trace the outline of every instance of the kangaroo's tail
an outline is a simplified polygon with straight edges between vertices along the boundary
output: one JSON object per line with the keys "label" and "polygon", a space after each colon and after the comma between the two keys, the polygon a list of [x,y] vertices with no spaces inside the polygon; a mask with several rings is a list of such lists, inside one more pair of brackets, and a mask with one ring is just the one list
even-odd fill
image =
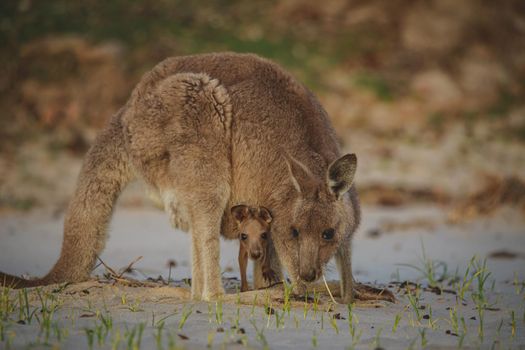
{"label": "kangaroo's tail", "polygon": [[101,132],[86,156],[79,177],[75,194],[69,205],[65,218],[63,242],[59,259],[49,273],[44,278],[29,280],[6,274],[0,273],[0,286],[16,288],[21,288],[65,282],[78,282],[88,279],[97,257],[105,246],[107,227],[112,215],[114,205],[119,195],[126,185],[132,178],[133,174],[126,150],[121,121],[122,112],[114,116],[106,129]]}

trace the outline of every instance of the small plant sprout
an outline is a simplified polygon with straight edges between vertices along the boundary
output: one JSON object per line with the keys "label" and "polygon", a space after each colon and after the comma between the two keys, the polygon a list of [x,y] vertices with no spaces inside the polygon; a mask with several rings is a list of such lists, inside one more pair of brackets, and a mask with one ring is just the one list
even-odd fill
{"label": "small plant sprout", "polygon": [[254,298],[252,302],[252,305],[250,315],[250,317],[253,317],[255,312],[255,308],[257,304],[257,300],[258,294],[256,294],[255,293]]}
{"label": "small plant sprout", "polygon": [[176,342],[174,336],[168,330],[167,334],[168,342],[168,349],[176,349]]}
{"label": "small plant sprout", "polygon": [[498,325],[497,329],[497,333],[496,333],[499,338],[501,330],[502,329],[503,323],[504,322],[503,319],[501,319]]}
{"label": "small plant sprout", "polygon": [[236,304],[239,305],[241,304],[240,290],[238,286],[236,286]]}
{"label": "small plant sprout", "polygon": [[419,288],[416,288],[414,294],[412,294],[412,292],[407,286],[407,297],[409,301],[409,303],[413,310],[416,316],[418,322],[421,320],[422,316],[420,312],[420,307],[419,300],[420,292]]}
{"label": "small plant sprout", "polygon": [[512,338],[514,338],[516,334],[516,323],[515,314],[514,310],[511,310],[511,334]]}
{"label": "small plant sprout", "polygon": [[330,319],[330,323],[333,329],[335,330],[336,334],[339,334],[339,329],[338,327],[336,318],[333,316],[331,316]]}
{"label": "small plant sprout", "polygon": [[[348,315],[348,321],[349,333],[352,337],[352,339],[354,339],[356,335],[355,330],[356,332],[356,326],[359,322],[357,315],[354,314],[353,309],[353,304],[349,304],[347,305]],[[354,325],[354,321],[355,319],[355,323]]]}
{"label": "small plant sprout", "polygon": [[461,333],[458,338],[458,348],[462,348],[463,347],[463,343],[466,335],[466,333]]}
{"label": "small plant sprout", "polygon": [[176,309],[175,310],[174,312],[167,315],[158,320],[155,325],[157,326],[161,323],[164,323],[166,319],[167,319],[177,314],[178,313]]}
{"label": "small plant sprout", "polygon": [[392,329],[392,333],[396,333],[399,323],[402,317],[402,315],[401,313],[397,313],[395,316],[393,325]]}
{"label": "small plant sprout", "polygon": [[193,311],[193,306],[186,308],[186,306],[184,306],[182,312],[181,320],[179,321],[178,328],[180,330],[182,330],[187,320],[192,313]]}
{"label": "small plant sprout", "polygon": [[145,322],[141,322],[138,326],[137,337],[136,343],[135,344],[134,349],[140,349],[142,340],[143,332],[145,328]]}
{"label": "small plant sprout", "polygon": [[373,347],[375,349],[381,348],[380,339],[382,331],[382,328],[379,328],[376,333],[375,338],[374,336]]}
{"label": "small plant sprout", "polygon": [[[34,308],[33,311],[30,311],[30,306],[28,298],[28,292],[26,288],[23,288],[21,292],[21,296],[24,298],[20,298],[19,307],[20,305],[20,310],[24,310],[23,314],[23,318],[20,319],[24,320],[27,324],[31,324],[32,319],[34,315],[38,308]],[[24,307],[21,306],[23,305]]]}
{"label": "small plant sprout", "polygon": [[10,313],[14,311],[15,308],[10,297],[9,293],[9,289],[5,287],[2,287],[2,291],[0,294],[0,317],[3,321],[7,320]]}
{"label": "small plant sprout", "polygon": [[216,322],[218,325],[222,324],[223,320],[223,306],[222,301],[220,298],[215,304],[215,318]]}
{"label": "small plant sprout", "polygon": [[208,314],[208,322],[211,323],[212,321],[212,309],[213,311],[212,303],[208,302],[207,304]]}
{"label": "small plant sprout", "polygon": [[525,282],[521,282],[519,281],[517,272],[514,272],[514,276],[513,283],[515,290],[516,295],[520,295],[523,291],[525,288]]}
{"label": "small plant sprout", "polygon": [[486,266],[487,262],[485,258],[482,263],[476,260],[475,261],[475,267],[476,273],[475,271],[474,277],[476,277],[477,283],[477,299],[486,304],[487,304],[487,301],[485,293],[485,285],[488,279],[491,274],[488,270]]}
{"label": "small plant sprout", "polygon": [[465,334],[467,333],[467,328],[465,320],[466,319],[462,316],[461,315],[460,322],[461,320],[462,329],[462,333]]}
{"label": "small plant sprout", "polygon": [[114,331],[111,347],[112,350],[116,350],[120,348],[119,347],[121,340],[121,334],[120,329],[116,329],[115,333]]}
{"label": "small plant sprout", "polygon": [[421,340],[421,347],[424,348],[427,346],[428,342],[426,336],[426,328],[420,328],[419,331],[420,336]]}
{"label": "small plant sprout", "polygon": [[239,305],[237,305],[236,312],[236,319],[235,317],[234,325],[236,329],[239,329],[240,321],[240,309]]}
{"label": "small plant sprout", "polygon": [[287,312],[289,317],[290,313],[291,305],[291,299],[290,297],[292,293],[293,287],[293,285],[286,282],[286,280],[283,280],[284,294],[283,310]]}
{"label": "small plant sprout", "polygon": [[311,340],[312,343],[312,347],[315,348],[319,345],[318,344],[316,333],[314,329]]}
{"label": "small plant sprout", "polygon": [[470,275],[470,271],[474,264],[476,257],[477,256],[473,256],[469,262],[466,269],[462,279],[459,282],[456,288],[457,296],[458,296],[460,300],[465,300],[465,294],[469,289],[473,281],[473,277],[471,276]]}
{"label": "small plant sprout", "polygon": [[127,348],[129,349],[136,350],[140,349],[140,347],[142,340],[143,331],[145,327],[145,323],[140,323],[136,326],[135,326],[130,330],[126,330],[125,335],[125,336],[127,340]]}
{"label": "small plant sprout", "polygon": [[449,312],[450,320],[449,322],[451,326],[453,331],[455,334],[459,334],[459,328],[457,311],[455,307],[451,308],[450,308]]}
{"label": "small plant sprout", "polygon": [[300,322],[298,318],[297,317],[296,313],[294,312],[293,316],[295,325],[295,328],[298,329],[300,324]]}
{"label": "small plant sprout", "polygon": [[140,312],[144,311],[144,310],[140,308],[140,301],[138,300],[134,300],[136,301],[130,304],[126,304],[127,308],[132,312]]}
{"label": "small plant sprout", "polygon": [[155,338],[157,349],[158,350],[162,350],[162,334],[164,327],[164,321],[161,321],[157,323],[156,329]]}
{"label": "small plant sprout", "polygon": [[318,308],[318,307],[320,299],[320,293],[319,293],[314,290],[314,303],[313,305],[314,317],[315,319],[317,314]]}
{"label": "small plant sprout", "polygon": [[5,326],[4,321],[0,319],[0,342],[4,342],[6,340],[5,331]]}
{"label": "small plant sprout", "polygon": [[410,264],[401,264],[399,265],[415,269],[421,273],[423,279],[426,279],[430,287],[436,287],[441,289],[441,283],[447,278],[448,274],[448,267],[446,263],[442,261],[435,261],[427,257],[423,242],[421,240],[422,255],[420,259],[421,266]]}
{"label": "small plant sprout", "polygon": [[209,331],[207,335],[207,346],[208,348],[212,348],[214,340],[216,333],[215,331]]}
{"label": "small plant sprout", "polygon": [[494,279],[492,279],[491,287],[490,289],[492,293],[494,293],[496,289],[496,280]]}
{"label": "small plant sprout", "polygon": [[308,292],[305,293],[305,298],[303,310],[303,319],[306,320],[308,312],[309,307],[308,302]]}
{"label": "small plant sprout", "polygon": [[286,312],[283,310],[281,313],[277,310],[274,311],[274,312],[276,324],[276,329],[278,329],[284,327],[284,316]]}
{"label": "small plant sprout", "polygon": [[85,328],[84,330],[86,335],[88,346],[89,349],[93,349],[94,340],[94,336],[95,334],[94,330],[89,328]]}
{"label": "small plant sprout", "polygon": [[264,350],[269,349],[269,345],[267,340],[264,334],[264,330],[263,328],[259,329],[258,328],[255,321],[252,319],[250,322],[254,328],[256,332],[256,337],[257,341],[259,341],[263,347]]}
{"label": "small plant sprout", "polygon": [[428,324],[431,329],[435,329],[437,324],[438,320],[433,318],[433,310],[431,305],[429,305],[428,310],[429,310],[428,315]]}
{"label": "small plant sprout", "polygon": [[110,332],[112,330],[113,326],[113,322],[111,314],[108,311],[105,316],[103,313],[99,313],[99,318],[102,323],[103,327],[104,326],[106,334]]}

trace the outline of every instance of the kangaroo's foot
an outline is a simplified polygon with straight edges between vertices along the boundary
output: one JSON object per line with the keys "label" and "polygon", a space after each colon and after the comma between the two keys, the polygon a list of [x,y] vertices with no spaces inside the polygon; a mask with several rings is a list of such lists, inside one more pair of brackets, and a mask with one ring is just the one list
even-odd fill
{"label": "kangaroo's foot", "polygon": [[262,275],[264,280],[270,285],[276,282],[279,282],[279,280],[278,276],[273,269],[269,268],[267,269],[263,268]]}
{"label": "kangaroo's foot", "polygon": [[396,299],[393,293],[389,289],[385,288],[378,288],[369,286],[359,283],[355,282],[353,288],[353,297],[358,300],[365,301],[373,300],[384,301],[395,303]]}

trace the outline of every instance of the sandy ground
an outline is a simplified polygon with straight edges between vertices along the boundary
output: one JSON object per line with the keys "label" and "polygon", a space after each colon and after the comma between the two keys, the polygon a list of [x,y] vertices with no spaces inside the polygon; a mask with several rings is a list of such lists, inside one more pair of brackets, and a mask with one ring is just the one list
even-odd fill
{"label": "sandy ground", "polygon": [[[111,235],[101,259],[117,271],[141,255],[133,273],[125,276],[142,280],[161,275],[166,281],[169,274],[168,261],[176,262],[170,277],[178,281],[164,287],[160,282],[137,286],[100,279],[63,287],[51,286],[40,290],[28,293],[29,306],[25,305],[22,292],[13,291],[2,294],[0,348],[25,348],[30,345],[36,348],[86,349],[91,348],[207,348],[209,344],[216,348],[367,348],[474,347],[519,348],[525,346],[525,221],[516,210],[503,208],[493,216],[453,225],[448,223],[446,209],[432,206],[389,208],[365,207],[363,224],[354,240],[353,261],[356,280],[377,286],[386,286],[396,293],[397,302],[368,304],[357,302],[350,316],[347,305],[332,304],[324,288],[314,296],[319,302],[294,300],[288,312],[283,304],[283,286],[279,285],[270,290],[236,294],[238,271],[236,260],[238,246],[236,242],[222,242],[221,261],[226,286],[230,293],[221,303],[188,302],[188,288],[179,280],[190,277],[189,235],[171,230],[164,213],[152,209],[119,206],[111,226]],[[3,213],[0,219],[0,270],[16,274],[42,275],[50,268],[58,255],[61,241],[62,214],[46,210],[35,210],[27,214]],[[435,268],[431,275],[438,279],[446,272],[442,281],[436,282],[444,289],[440,295],[428,288],[429,280],[415,267],[423,269],[426,265]],[[487,257],[486,269],[471,267],[466,282],[473,281],[468,288],[464,280],[464,273],[473,255],[480,264]],[[335,264],[330,264],[326,273],[327,280],[338,280]],[[487,276],[484,288],[478,289],[478,277]],[[100,276],[106,271],[101,265],[94,273]],[[462,300],[458,294],[462,285],[465,291]]]}

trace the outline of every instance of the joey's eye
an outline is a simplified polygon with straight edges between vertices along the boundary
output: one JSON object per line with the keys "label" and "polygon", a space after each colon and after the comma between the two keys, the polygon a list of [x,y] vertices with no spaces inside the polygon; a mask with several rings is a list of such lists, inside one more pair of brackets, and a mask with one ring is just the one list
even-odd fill
{"label": "joey's eye", "polygon": [[295,239],[296,238],[299,236],[299,231],[295,228],[292,227],[291,230],[292,235]]}
{"label": "joey's eye", "polygon": [[247,234],[243,233],[240,234],[240,239],[244,241],[245,240],[248,238]]}
{"label": "joey's eye", "polygon": [[264,241],[265,240],[267,239],[269,234],[267,232],[263,232],[261,235],[261,237]]}
{"label": "joey's eye", "polygon": [[323,231],[322,236],[323,239],[328,241],[329,240],[333,239],[333,238],[335,234],[335,230],[331,228],[329,229],[325,229],[327,230]]}

